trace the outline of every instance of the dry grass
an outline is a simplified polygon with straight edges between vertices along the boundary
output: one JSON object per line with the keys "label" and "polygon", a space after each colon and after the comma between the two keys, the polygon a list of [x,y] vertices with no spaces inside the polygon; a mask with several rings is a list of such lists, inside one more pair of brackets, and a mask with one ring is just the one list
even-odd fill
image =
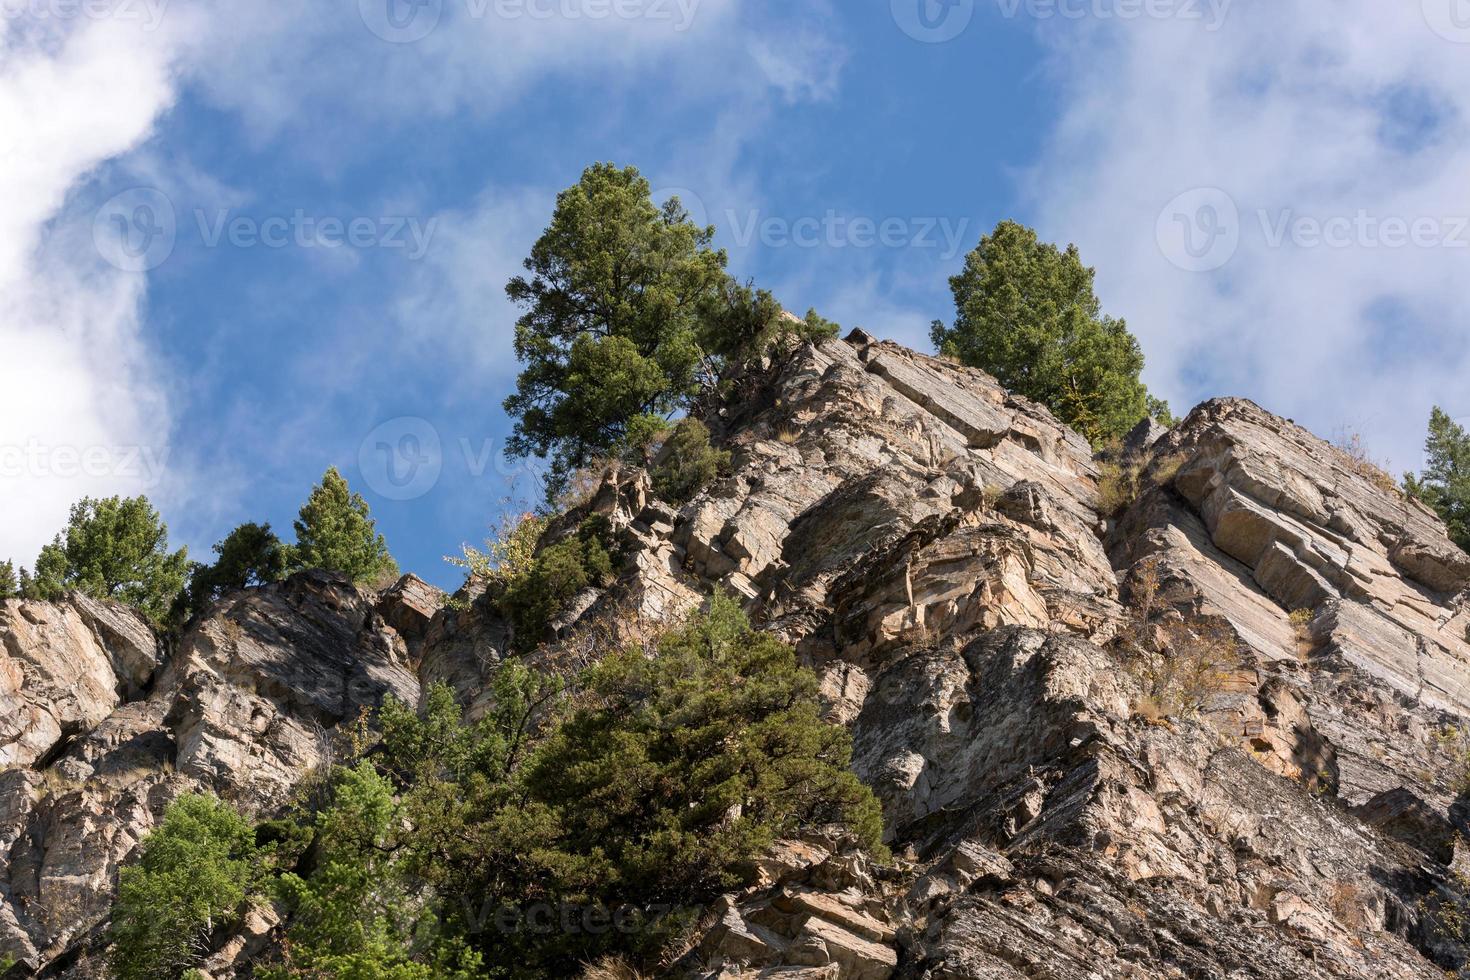
{"label": "dry grass", "polygon": [[776,437],[779,442],[786,445],[791,445],[796,443],[800,437],[800,431],[795,427],[788,425],[783,425],[776,431]]}
{"label": "dry grass", "polygon": [[1298,658],[1303,661],[1307,660],[1314,646],[1310,627],[1315,615],[1314,610],[1304,608],[1293,611],[1290,616],[1290,620],[1296,641]]}
{"label": "dry grass", "polygon": [[1115,442],[1108,450],[1114,457],[1099,461],[1099,508],[1106,517],[1118,517],[1150,488],[1171,485],[1189,458],[1185,453],[1175,453],[1151,461],[1147,459],[1129,459],[1122,456],[1121,444]]}
{"label": "dry grass", "polygon": [[648,976],[633,967],[624,959],[620,957],[607,957],[597,963],[586,967],[581,975],[581,980],[644,980]]}
{"label": "dry grass", "polygon": [[1128,623],[1119,636],[1128,671],[1143,690],[1135,709],[1141,717],[1192,716],[1199,714],[1214,696],[1224,691],[1243,665],[1238,643],[1228,624],[1198,616],[1184,616],[1162,599],[1158,561],[1150,561],[1141,566],[1133,575]]}
{"label": "dry grass", "polygon": [[1328,899],[1328,908],[1339,922],[1351,931],[1360,932],[1369,927],[1366,897],[1362,889],[1352,882],[1338,881],[1333,886]]}
{"label": "dry grass", "polygon": [[1360,433],[1343,430],[1334,441],[1334,445],[1345,458],[1351,470],[1366,479],[1381,491],[1388,493],[1402,494],[1402,490],[1397,480],[1369,454]]}

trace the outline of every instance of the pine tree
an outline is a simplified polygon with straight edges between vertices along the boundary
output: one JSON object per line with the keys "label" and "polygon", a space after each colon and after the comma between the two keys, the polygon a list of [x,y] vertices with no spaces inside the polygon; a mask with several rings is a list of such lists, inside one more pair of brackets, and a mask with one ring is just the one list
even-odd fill
{"label": "pine tree", "polygon": [[1406,490],[1433,508],[1446,524],[1451,538],[1462,548],[1470,552],[1470,433],[1439,407],[1435,407],[1431,415],[1426,446],[1427,465],[1423,474],[1406,476]]}
{"label": "pine tree", "polygon": [[397,574],[397,565],[389,552],[384,537],[377,533],[366,502],[359,494],[352,493],[346,481],[335,467],[330,467],[303,506],[294,524],[297,540],[295,551],[295,567],[319,569],[346,574],[359,584],[367,584],[387,575]]}
{"label": "pine tree", "polygon": [[186,549],[169,552],[167,527],[145,497],[84,499],[73,506],[67,529],[41,550],[32,577],[22,574],[24,592],[39,599],[55,599],[74,588],[95,597],[115,599],[133,607],[158,628],[164,626],[174,601],[183,590],[189,565]]}
{"label": "pine tree", "polygon": [[1042,403],[1096,445],[1124,434],[1148,415],[1167,422],[1170,417],[1167,404],[1151,397],[1140,379],[1145,357],[1123,321],[1103,315],[1093,288],[1094,270],[1083,265],[1075,244],[1064,251],[1039,241],[1033,229],[1005,220],[968,255],[962,272],[950,280],[958,314],[952,328],[936,320],[930,336],[941,353],[992,373],[1006,388]]}
{"label": "pine tree", "polygon": [[517,276],[507,285],[507,296],[526,310],[516,324],[515,350],[524,367],[504,408],[517,422],[508,448],[513,459],[549,455],[554,463],[547,497],[553,498],[574,470],[618,449],[640,419],[672,417],[692,397],[710,366],[701,332],[727,281],[725,252],[711,249],[714,228],[696,226],[676,198],[659,207],[652,202],[650,186],[635,168],[602,163],[587,168],[578,184],[560,194],[551,222],[524,263],[529,276]]}

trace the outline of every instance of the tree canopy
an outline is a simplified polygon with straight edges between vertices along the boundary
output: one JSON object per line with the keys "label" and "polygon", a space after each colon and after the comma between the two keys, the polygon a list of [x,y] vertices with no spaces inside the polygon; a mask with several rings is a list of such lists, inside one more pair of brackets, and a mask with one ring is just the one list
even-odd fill
{"label": "tree canopy", "polygon": [[297,541],[294,552],[294,567],[319,569],[346,574],[359,583],[370,583],[382,576],[397,573],[397,565],[389,552],[384,537],[377,533],[368,505],[361,495],[351,492],[347,483],[335,467],[330,467],[303,506],[294,525]]}
{"label": "tree canopy", "polygon": [[931,337],[941,353],[992,373],[1006,388],[1042,403],[1095,444],[1123,435],[1146,416],[1169,420],[1167,404],[1152,398],[1140,379],[1145,357],[1123,320],[1104,315],[1094,291],[1094,270],[1083,265],[1075,244],[1063,251],[1039,240],[1033,229],[1005,220],[968,255],[962,272],[950,280],[957,311],[953,327],[935,322]]}
{"label": "tree canopy", "polygon": [[67,528],[40,551],[32,576],[25,576],[25,591],[36,598],[55,599],[72,588],[99,598],[110,598],[132,606],[156,626],[163,626],[174,601],[183,589],[189,565],[185,548],[170,552],[167,527],[145,496],[130,498],[83,499],[72,507]]}
{"label": "tree canopy", "polygon": [[1470,433],[1439,407],[1435,407],[1431,415],[1426,443],[1426,468],[1420,475],[1406,477],[1406,490],[1433,508],[1446,523],[1451,538],[1462,548],[1470,552]]}
{"label": "tree canopy", "polygon": [[560,483],[573,470],[620,444],[634,420],[649,416],[668,418],[696,391],[706,352],[701,337],[704,323],[727,281],[725,252],[710,247],[715,229],[695,225],[677,198],[655,206],[647,180],[634,168],[601,163],[589,167],[576,185],[560,193],[552,220],[524,263],[528,275],[514,277],[507,286],[508,298],[526,309],[515,326],[515,350],[524,367],[504,408],[517,420],[508,448],[513,457],[551,456],[554,483]]}
{"label": "tree canopy", "polygon": [[274,534],[269,524],[244,523],[238,526],[212,548],[217,557],[213,565],[195,564],[191,575],[189,589],[190,612],[196,614],[227,593],[280,580],[288,573],[295,558],[295,550]]}

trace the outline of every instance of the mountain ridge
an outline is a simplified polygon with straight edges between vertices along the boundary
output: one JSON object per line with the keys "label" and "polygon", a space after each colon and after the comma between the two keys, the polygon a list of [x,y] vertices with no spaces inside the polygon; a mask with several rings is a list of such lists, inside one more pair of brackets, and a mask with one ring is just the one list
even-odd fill
{"label": "mountain ridge", "polygon": [[[1367,465],[1244,399],[1213,399],[1155,438],[1141,432],[1129,460],[1105,459],[1043,407],[1002,390],[988,374],[855,333],[791,350],[738,382],[739,396],[706,418],[733,469],[680,509],[657,499],[644,469],[613,468],[581,507],[551,528],[547,544],[592,513],[606,518],[627,556],[616,584],[579,595],[528,661],[568,671],[697,607],[715,587],[740,595],[758,625],[789,643],[819,675],[828,716],[853,732],[855,772],[879,794],[897,863],[877,868],[838,837],[782,842],[763,863],[756,884],[713,906],[680,971],[720,977],[1431,977],[1466,963],[1465,935],[1448,935],[1438,908],[1464,901],[1460,761],[1446,732],[1470,724],[1470,564],[1429,509],[1378,481]],[[98,952],[116,872],[174,796],[201,787],[259,815],[283,804],[306,773],[331,763],[331,738],[390,693],[413,702],[434,682],[447,681],[473,715],[488,708],[491,674],[513,652],[511,630],[478,588],[449,607],[412,575],[378,595],[316,572],[220,601],[167,652],[130,611],[76,595],[58,603],[0,602],[0,688],[7,770],[0,774],[0,946],[40,976],[102,976]],[[1125,645],[1183,624],[1227,632],[1238,659],[1219,671],[1194,718],[1152,707]],[[215,980],[242,976],[275,939],[273,915],[262,911],[241,934],[222,938],[203,970]],[[1137,495],[1115,518],[1105,514],[1101,486],[1126,464],[1142,472]],[[1137,592],[1156,578],[1162,605],[1140,624]]]}

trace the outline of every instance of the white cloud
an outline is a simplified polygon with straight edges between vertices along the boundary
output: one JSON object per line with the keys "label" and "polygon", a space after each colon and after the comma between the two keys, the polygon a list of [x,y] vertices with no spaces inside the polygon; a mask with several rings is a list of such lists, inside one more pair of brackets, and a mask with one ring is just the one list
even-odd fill
{"label": "white cloud", "polygon": [[141,276],[106,265],[94,246],[90,213],[57,219],[79,180],[104,162],[137,146],[172,100],[171,35],[143,30],[134,20],[106,17],[65,23],[0,22],[0,115],[9,144],[0,161],[0,373],[0,496],[6,516],[0,524],[0,555],[29,563],[42,543],[63,523],[71,501],[85,494],[135,493],[156,487],[167,458],[167,408],[152,372],[140,328],[146,286]]}
{"label": "white cloud", "polygon": [[[1244,394],[1327,435],[1343,425],[1361,430],[1369,447],[1401,468],[1417,465],[1429,407],[1438,401],[1457,414],[1469,413],[1470,323],[1463,303],[1465,271],[1470,265],[1470,230],[1458,232],[1459,246],[1391,247],[1399,232],[1371,221],[1422,219],[1423,241],[1450,235],[1470,212],[1470,47],[1432,31],[1419,3],[1345,0],[1328,9],[1263,1],[1231,5],[1218,31],[1180,19],[1038,24],[1053,49],[1053,75],[1064,86],[1064,115],[1028,186],[1041,230],[1054,239],[1076,241],[1099,272],[1099,290],[1109,311],[1126,317],[1150,356],[1149,382],[1177,403],[1216,394]],[[1188,272],[1173,263],[1183,240],[1156,234],[1161,212],[1171,199],[1201,187],[1225,190],[1239,213],[1239,249],[1215,272]],[[1198,191],[1182,210],[1203,250],[1210,213],[1197,212]],[[1347,235],[1345,246],[1315,244],[1305,218]],[[1280,245],[1274,241],[1286,218],[1290,230]],[[1424,0],[1427,11],[1455,1]]]}

